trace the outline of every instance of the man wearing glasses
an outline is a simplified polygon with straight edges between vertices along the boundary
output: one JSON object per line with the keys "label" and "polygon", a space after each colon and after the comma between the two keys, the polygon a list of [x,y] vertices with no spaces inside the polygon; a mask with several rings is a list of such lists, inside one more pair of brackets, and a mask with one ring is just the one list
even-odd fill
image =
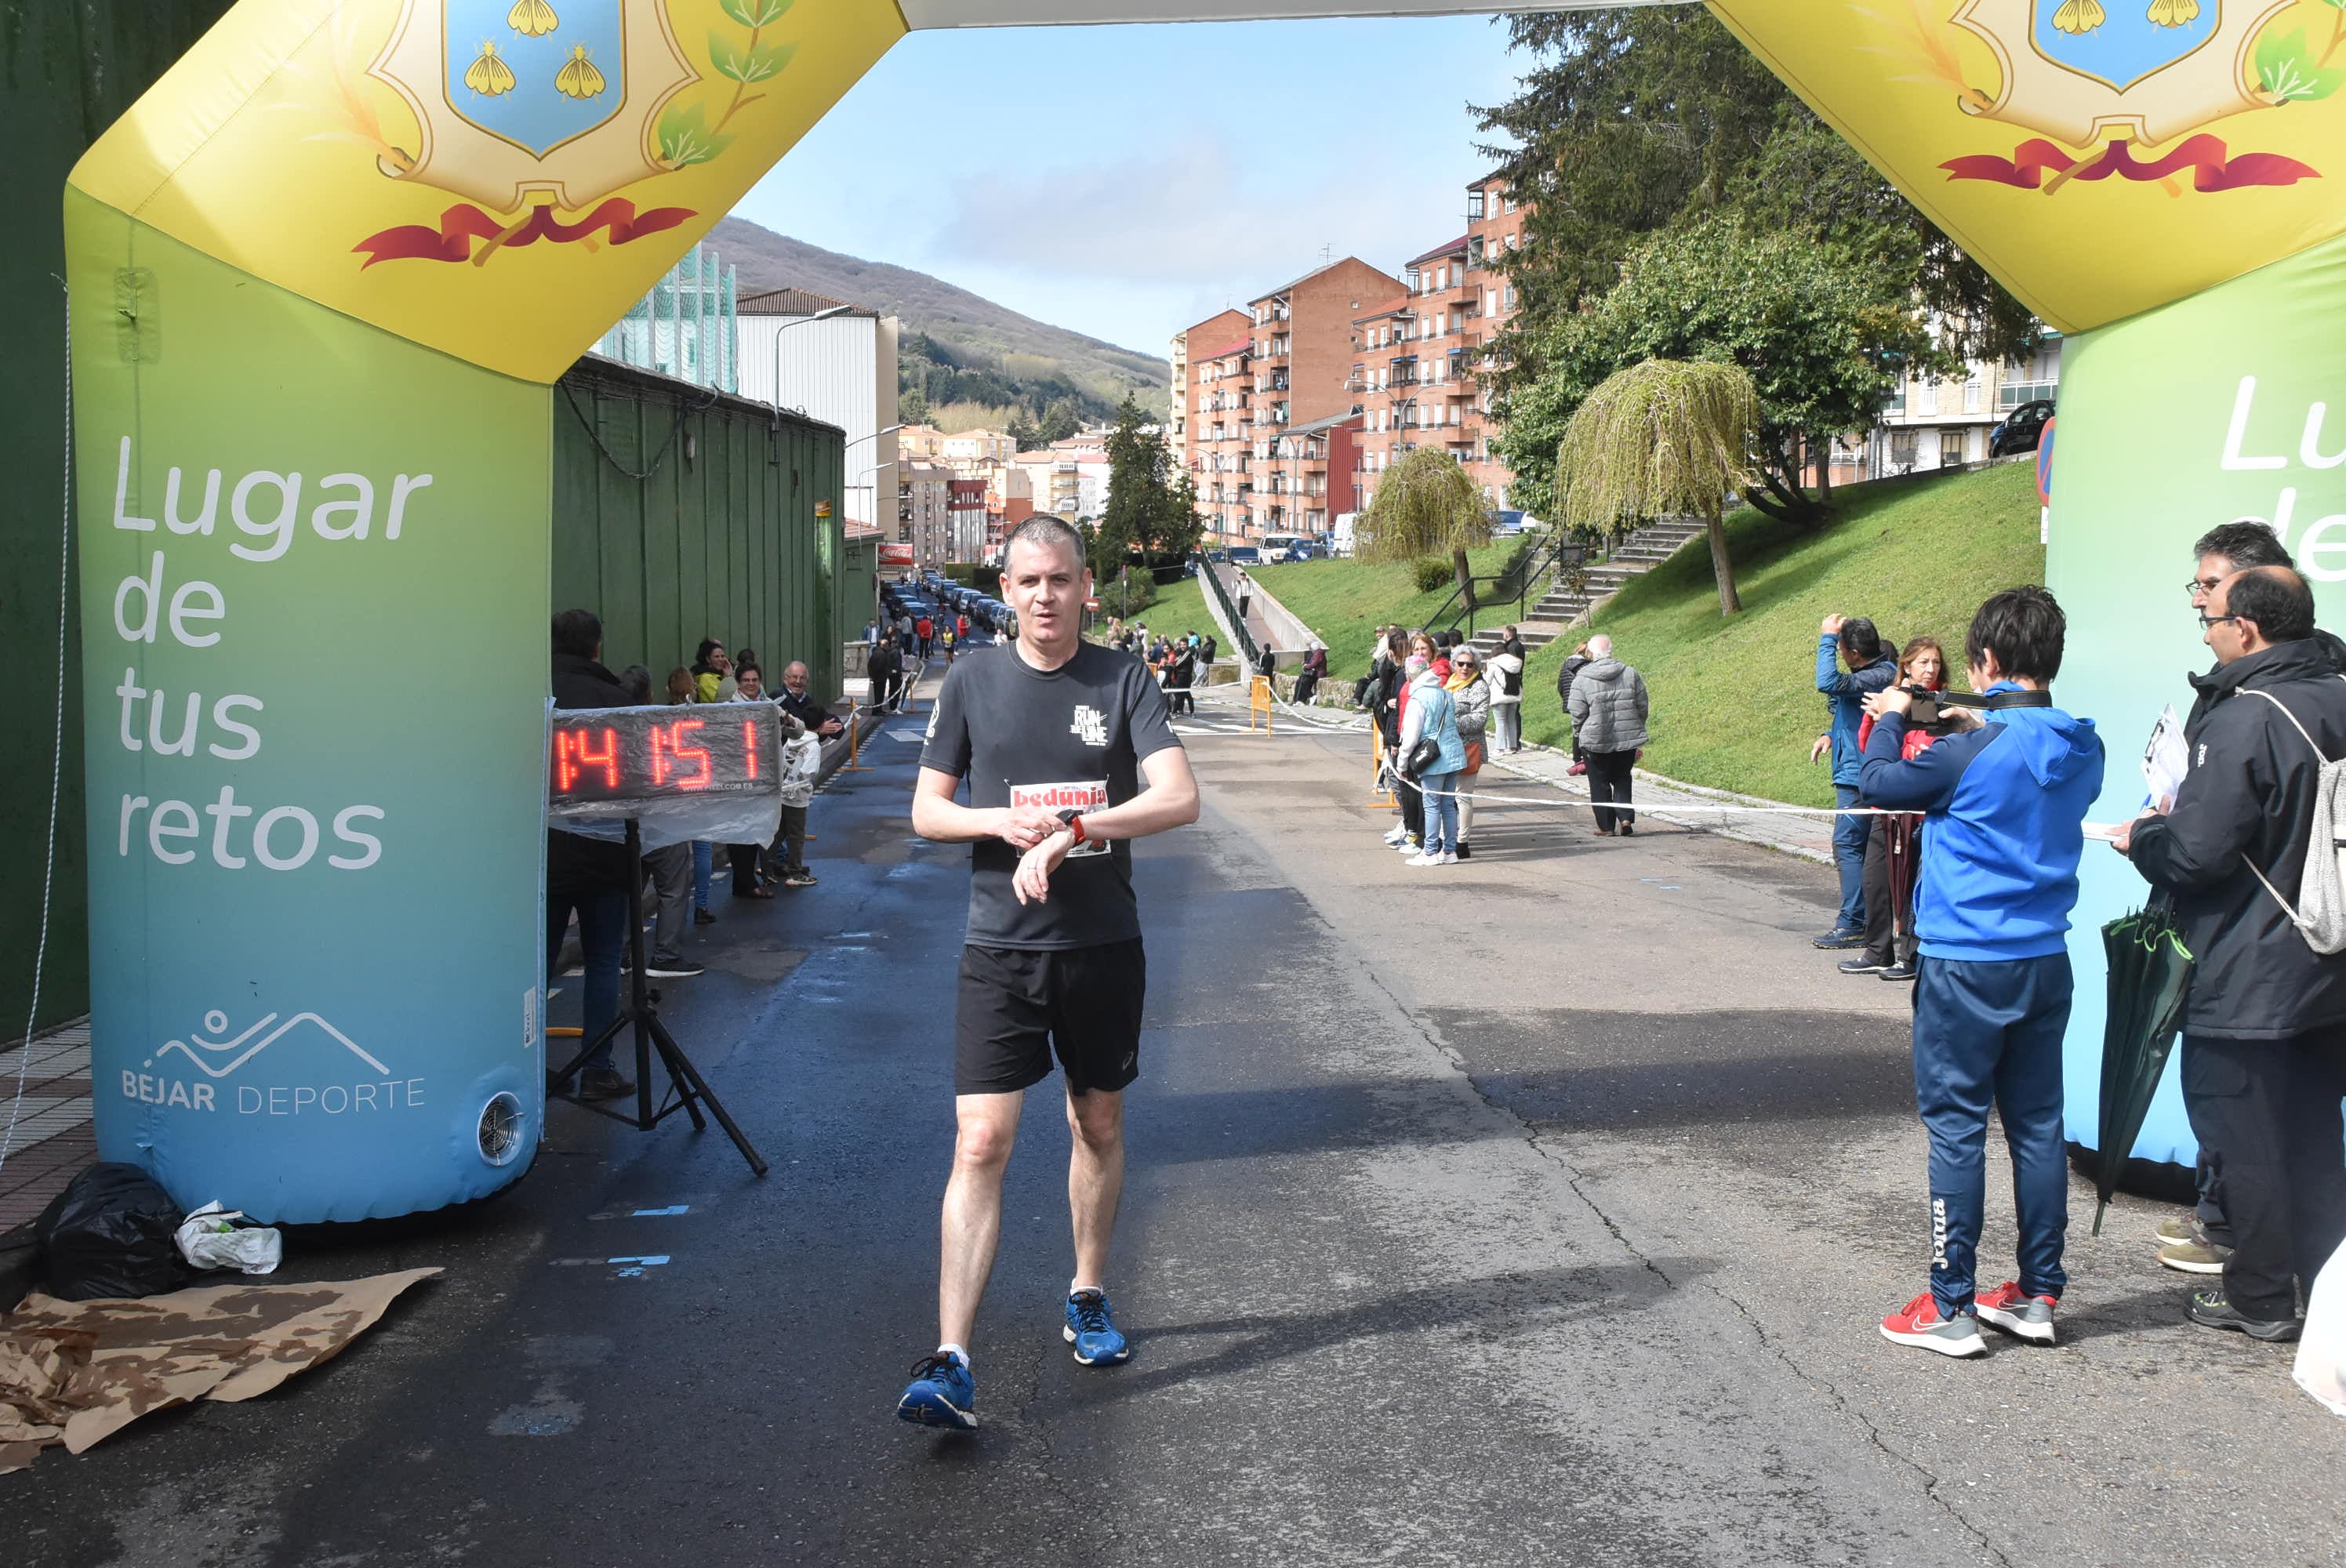
{"label": "man wearing glasses", "polygon": [[[2194,1216],[2163,1221],[2157,1231],[2159,1263],[2172,1269],[2191,1274],[2221,1275],[2235,1238],[2221,1199],[2221,1156],[2204,1134],[2194,1128],[2199,1143],[2197,1174],[2198,1202]],[[2216,526],[2199,538],[2194,546],[2195,572],[2187,588],[2194,614],[2206,616],[2210,597],[2228,576],[2259,567],[2294,568],[2292,556],[2271,528],[2260,521],[2244,519]],[[2185,727],[2186,735],[2197,734],[2208,712],[2225,688],[2219,683],[2225,664],[2220,660],[2204,675],[2188,676],[2196,696]],[[2346,647],[2332,634],[2317,629],[2312,641],[2341,673],[2346,673]]]}
{"label": "man wearing glasses", "polygon": [[2219,667],[2203,688],[2204,708],[2187,732],[2193,765],[2173,800],[2154,804],[2113,843],[2173,905],[2196,963],[2184,1004],[2181,1074],[2185,1102],[2204,1152],[2212,1150],[2218,1196],[2234,1230],[2218,1288],[2194,1292],[2186,1312],[2194,1322],[2276,1342],[2298,1338],[2297,1298],[2346,1234],[2346,1161],[2341,1161],[2339,1101],[2346,1095],[2346,954],[2321,953],[2300,932],[2277,882],[2294,891],[2316,832],[2329,832],[2318,795],[2325,761],[2346,753],[2346,690],[2332,647],[2316,639],[2313,596],[2304,579],[2286,565],[2258,565],[2219,579],[2197,617]]}

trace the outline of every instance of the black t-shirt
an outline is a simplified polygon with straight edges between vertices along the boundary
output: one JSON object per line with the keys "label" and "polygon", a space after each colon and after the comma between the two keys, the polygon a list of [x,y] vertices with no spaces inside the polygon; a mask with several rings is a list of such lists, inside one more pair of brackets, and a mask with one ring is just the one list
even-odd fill
{"label": "black t-shirt", "polygon": [[[988,809],[1029,801],[1049,810],[1095,810],[1123,803],[1141,792],[1139,761],[1179,743],[1170,728],[1165,697],[1144,665],[1130,656],[1086,642],[1067,664],[1046,673],[1026,665],[1014,644],[974,650],[952,666],[932,714],[921,766],[967,779],[971,807]],[[973,945],[1028,950],[1070,949],[1129,941],[1141,935],[1127,841],[1076,846],[1053,877],[1047,902],[1021,905],[1012,884],[1020,852],[995,837],[974,843],[972,889],[966,941]]]}

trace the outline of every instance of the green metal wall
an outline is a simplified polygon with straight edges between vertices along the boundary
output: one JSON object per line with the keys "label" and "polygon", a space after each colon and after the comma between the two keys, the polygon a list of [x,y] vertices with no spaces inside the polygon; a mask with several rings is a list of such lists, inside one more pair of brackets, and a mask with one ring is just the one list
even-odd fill
{"label": "green metal wall", "polygon": [[671,667],[688,664],[704,636],[756,650],[770,685],[792,658],[809,664],[816,693],[835,699],[841,685],[840,584],[845,555],[841,532],[844,434],[831,426],[609,361],[592,360],[575,367],[554,391],[554,607],[592,609],[604,620],[606,664],[615,671],[639,661],[653,672],[656,693]]}
{"label": "green metal wall", "polygon": [[[0,295],[13,321],[7,376],[0,379],[0,471],[8,474],[0,506],[0,669],[6,672],[21,735],[14,766],[0,770],[0,1042],[16,1039],[26,1027],[41,911],[44,860],[50,811],[52,702],[60,680],[66,689],[55,875],[39,1012],[42,1025],[87,1012],[87,953],[80,678],[76,660],[58,666],[58,572],[64,514],[65,335],[61,206],[66,173],[87,147],[228,8],[232,0],[0,0],[0,208],[15,216],[0,248]],[[66,647],[79,646],[77,609]]]}

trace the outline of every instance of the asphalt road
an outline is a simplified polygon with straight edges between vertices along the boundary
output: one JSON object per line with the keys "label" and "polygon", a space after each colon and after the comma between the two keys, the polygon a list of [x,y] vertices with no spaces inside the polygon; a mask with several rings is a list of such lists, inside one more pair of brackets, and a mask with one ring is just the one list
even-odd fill
{"label": "asphalt road", "polygon": [[[818,888],[756,907],[727,901],[699,950],[710,974],[676,986],[669,1021],[775,1167],[759,1181],[715,1131],[634,1134],[560,1107],[539,1166],[517,1189],[465,1215],[290,1237],[288,1278],[330,1278],[429,1263],[445,1267],[340,1360],[255,1402],[158,1414],[92,1451],[0,1480],[0,1540],[26,1564],[1250,1563],[2335,1563],[2345,1430],[2288,1385],[2286,1351],[2184,1326],[2181,1280],[2151,1264],[2152,1204],[2127,1203],[2095,1241],[2078,1204],[2063,1345],[1960,1364],[1884,1344],[1873,1321],[1921,1288],[1927,1254],[1900,987],[1841,977],[1800,938],[1830,915],[1829,871],[1716,838],[1663,830],[1606,841],[1567,809],[1486,811],[1469,865],[1418,872],[1380,846],[1350,740],[1229,736],[1191,725],[1208,818],[1140,854],[1151,992],[1114,1293],[1138,1354],[1122,1369],[1076,1368],[1057,1331],[1067,1268],[1064,1120],[1049,1090],[1031,1095],[975,1355],[983,1431],[940,1436],[891,1419],[907,1365],[932,1343],[935,1213],[950,1134],[950,1000],[966,887],[964,853],[912,840],[903,817],[915,745],[884,736],[816,804]],[[2009,1242],[2008,1207],[1992,1192],[1987,1257]]]}

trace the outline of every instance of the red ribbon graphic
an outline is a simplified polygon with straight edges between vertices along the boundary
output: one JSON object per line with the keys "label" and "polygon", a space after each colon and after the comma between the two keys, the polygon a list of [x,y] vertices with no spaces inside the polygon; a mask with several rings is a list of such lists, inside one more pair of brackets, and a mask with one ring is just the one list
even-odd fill
{"label": "red ribbon graphic", "polygon": [[[2082,181],[2097,181],[2116,176],[2134,181],[2163,180],[2187,168],[2192,171],[2194,188],[2205,193],[2258,186],[2288,186],[2302,179],[2321,178],[2320,170],[2279,154],[2250,152],[2232,157],[2222,140],[2205,133],[2191,137],[2154,163],[2137,160],[2126,142],[2114,142],[2070,178]],[[1941,164],[1953,179],[1986,179],[2032,190],[2040,189],[2045,170],[2065,174],[2082,162],[2048,140],[2034,138],[2020,144],[2010,159],[1992,155],[1966,156]]]}
{"label": "red ribbon graphic", "polygon": [[[489,240],[505,233],[509,224],[471,204],[459,204],[444,211],[438,231],[423,225],[402,226],[373,234],[353,247],[353,252],[368,255],[362,270],[388,260],[426,260],[450,263],[468,260],[474,239]],[[507,249],[524,247],[543,239],[567,244],[604,230],[614,246],[677,227],[696,215],[691,209],[661,207],[638,215],[633,203],[624,199],[608,199],[578,222],[567,225],[556,220],[551,206],[539,206],[514,235],[503,242]]]}

